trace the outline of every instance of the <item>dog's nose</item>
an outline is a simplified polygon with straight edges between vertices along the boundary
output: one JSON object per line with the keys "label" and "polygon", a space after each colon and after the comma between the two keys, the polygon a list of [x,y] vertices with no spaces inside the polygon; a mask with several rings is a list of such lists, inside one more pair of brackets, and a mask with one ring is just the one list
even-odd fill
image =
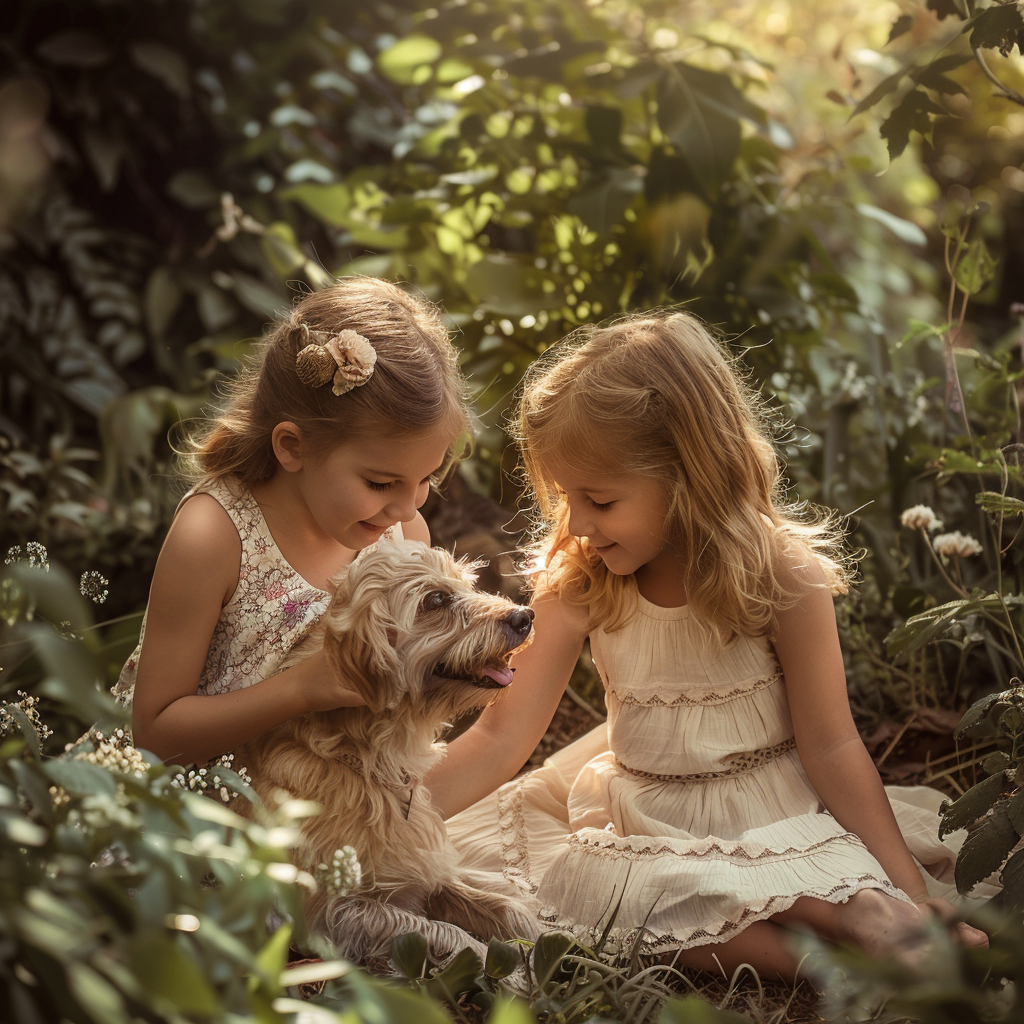
{"label": "dog's nose", "polygon": [[533,609],[520,607],[511,611],[506,618],[507,623],[516,634],[524,638],[530,631],[534,614]]}

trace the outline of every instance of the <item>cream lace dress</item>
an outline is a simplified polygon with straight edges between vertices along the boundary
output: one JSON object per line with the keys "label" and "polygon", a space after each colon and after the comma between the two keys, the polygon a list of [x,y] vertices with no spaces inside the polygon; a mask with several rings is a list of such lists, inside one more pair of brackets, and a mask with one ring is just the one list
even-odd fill
{"label": "cream lace dress", "polygon": [[[238,583],[216,624],[197,692],[202,695],[216,694],[244,688],[275,674],[281,662],[325,612],[331,595],[311,585],[293,569],[281,553],[251,492],[235,478],[223,478],[200,490],[189,491],[177,508],[198,493],[208,493],[222,505],[238,531],[242,548]],[[126,663],[112,692],[121,703],[130,704],[133,696],[137,665],[145,630],[144,617],[139,644]],[[401,524],[396,524],[384,536],[401,538]]]}
{"label": "cream lace dress", "polygon": [[[448,822],[448,831],[468,867],[502,872],[510,887],[537,898],[542,921],[593,944],[610,924],[609,952],[625,952],[638,938],[647,953],[725,941],[747,926],[788,908],[802,895],[840,903],[862,888],[874,888],[906,901],[858,836],[846,832],[823,807],[797,756],[783,677],[770,642],[763,638],[741,638],[722,650],[711,647],[687,607],[663,608],[639,598],[639,610],[623,630],[593,633],[590,647],[605,687],[608,722]],[[938,842],[936,812],[941,794],[916,786],[889,792],[912,853],[945,881],[937,891],[949,892],[955,849]]]}

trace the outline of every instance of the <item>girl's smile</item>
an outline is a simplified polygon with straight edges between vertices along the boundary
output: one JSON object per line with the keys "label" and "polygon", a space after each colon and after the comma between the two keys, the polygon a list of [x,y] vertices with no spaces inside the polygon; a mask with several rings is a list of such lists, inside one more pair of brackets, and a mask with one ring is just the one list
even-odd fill
{"label": "girl's smile", "polygon": [[669,504],[662,483],[651,477],[637,474],[582,471],[564,463],[552,463],[551,470],[557,487],[564,492],[569,512],[568,532],[588,541],[590,548],[600,556],[609,570],[617,576],[635,575],[642,594],[657,603],[685,603],[685,588],[682,584],[679,561],[676,552],[669,546],[668,529]]}

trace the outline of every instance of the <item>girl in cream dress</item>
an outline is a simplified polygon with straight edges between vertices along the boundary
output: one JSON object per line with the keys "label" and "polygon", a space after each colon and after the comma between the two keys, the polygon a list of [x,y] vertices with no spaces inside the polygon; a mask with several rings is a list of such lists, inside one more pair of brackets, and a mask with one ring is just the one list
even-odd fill
{"label": "girl in cream dress", "polygon": [[[798,967],[785,940],[786,929],[800,928],[883,955],[915,943],[929,915],[952,916],[929,871],[949,885],[956,851],[937,840],[939,794],[929,790],[886,793],[852,722],[831,594],[848,586],[830,523],[782,499],[777,458],[757,418],[755,403],[704,326],[686,314],[640,318],[585,332],[542,357],[526,379],[518,424],[525,467],[544,525],[534,589],[535,642],[516,662],[517,676],[508,693],[450,748],[448,759],[431,780],[435,800],[449,813],[448,831],[468,866],[502,873],[506,886],[536,900],[541,919],[591,945],[607,935],[606,949],[677,955],[683,964],[712,969],[750,963],[763,973],[793,977]],[[546,727],[588,636],[607,699],[608,721],[537,769],[490,792],[518,769]],[[985,934],[959,923],[964,943],[986,944]]]}

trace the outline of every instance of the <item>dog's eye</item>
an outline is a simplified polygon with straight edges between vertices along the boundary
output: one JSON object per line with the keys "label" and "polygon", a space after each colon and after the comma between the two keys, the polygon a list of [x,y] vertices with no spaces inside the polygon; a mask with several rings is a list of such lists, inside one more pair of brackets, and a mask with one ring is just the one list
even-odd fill
{"label": "dog's eye", "polygon": [[451,594],[441,591],[434,591],[427,594],[423,599],[421,606],[423,610],[431,611],[440,609],[448,606],[451,602],[452,598]]}

